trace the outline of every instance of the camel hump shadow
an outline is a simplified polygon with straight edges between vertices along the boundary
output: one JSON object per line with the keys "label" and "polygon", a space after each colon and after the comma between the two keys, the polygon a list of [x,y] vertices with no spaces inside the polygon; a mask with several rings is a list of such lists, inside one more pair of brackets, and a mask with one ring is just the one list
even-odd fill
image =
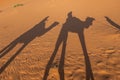
{"label": "camel hump shadow", "polygon": [[69,32],[78,33],[83,31],[85,27],[86,28],[87,28],[92,25],[92,23],[95,19],[91,17],[87,17],[85,20],[85,21],[80,20],[79,18],[75,17],[72,16],[72,12],[69,12],[68,14],[68,18],[67,18],[65,23],[63,24],[63,28]]}

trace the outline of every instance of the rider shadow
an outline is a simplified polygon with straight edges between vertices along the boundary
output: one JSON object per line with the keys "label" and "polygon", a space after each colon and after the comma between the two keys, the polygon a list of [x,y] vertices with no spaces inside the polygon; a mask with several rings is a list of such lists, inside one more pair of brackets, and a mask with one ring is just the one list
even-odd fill
{"label": "rider shadow", "polygon": [[37,37],[39,37],[43,35],[53,28],[54,27],[60,23],[56,22],[55,22],[51,24],[48,28],[45,28],[46,21],[47,21],[49,16],[48,16],[44,18],[41,22],[36,25],[31,29],[21,35],[17,38],[4,48],[0,51],[0,58],[4,57],[7,53],[8,53],[14,48],[15,48],[18,43],[23,43],[23,45],[17,50],[15,54],[11,56],[7,62],[0,68],[0,75],[6,68],[15,58],[29,43]]}
{"label": "rider shadow", "polygon": [[93,74],[90,61],[89,58],[86,47],[84,35],[84,29],[87,28],[92,25],[93,20],[95,20],[95,19],[91,17],[87,17],[85,21],[81,21],[81,20],[77,18],[72,16],[72,12],[69,12],[68,14],[68,18],[67,18],[65,23],[63,25],[57,40],[54,51],[53,52],[47,65],[45,71],[43,78],[43,80],[47,80],[47,78],[49,74],[50,69],[54,60],[58,50],[61,44],[62,44],[62,49],[61,56],[59,64],[58,69],[60,80],[65,80],[64,73],[64,67],[65,57],[66,47],[67,43],[66,45],[68,35],[68,31],[69,32],[77,33],[79,37],[81,44],[85,59],[86,71],[86,80],[94,80]]}
{"label": "rider shadow", "polygon": [[115,22],[109,18],[110,17],[105,16],[107,22],[116,28],[120,30],[120,25]]}

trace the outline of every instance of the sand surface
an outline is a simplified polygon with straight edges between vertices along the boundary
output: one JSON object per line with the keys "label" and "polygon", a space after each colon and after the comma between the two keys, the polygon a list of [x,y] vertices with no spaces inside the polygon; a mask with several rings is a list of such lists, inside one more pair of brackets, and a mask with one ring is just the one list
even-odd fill
{"label": "sand surface", "polygon": [[[0,0],[0,80],[120,80],[120,4],[120,0],[92,0]],[[77,33],[68,32],[67,42],[66,44],[66,48],[61,44],[54,58],[50,56],[54,56],[53,52],[59,35],[63,25],[66,21],[67,15],[71,10],[73,15],[73,16],[78,18],[84,22],[87,16],[95,18],[92,25],[88,28],[84,30],[84,34],[87,50],[87,57],[86,59]],[[41,21],[48,16],[49,16],[47,21],[45,23],[45,27],[48,28],[50,25],[55,26],[46,32],[43,31],[39,32],[39,29],[35,28],[36,26],[40,26],[44,25]],[[66,49],[65,56],[63,53],[61,56],[62,50]],[[106,16],[109,20],[104,17]],[[51,63],[52,58],[53,62]]]}

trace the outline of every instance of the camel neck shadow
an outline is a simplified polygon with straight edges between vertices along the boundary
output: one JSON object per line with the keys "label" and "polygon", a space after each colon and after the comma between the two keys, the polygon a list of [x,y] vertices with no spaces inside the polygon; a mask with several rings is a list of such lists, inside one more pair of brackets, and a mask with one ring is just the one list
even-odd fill
{"label": "camel neck shadow", "polygon": [[120,25],[115,22],[109,18],[110,17],[105,16],[107,22],[116,28],[120,30]]}

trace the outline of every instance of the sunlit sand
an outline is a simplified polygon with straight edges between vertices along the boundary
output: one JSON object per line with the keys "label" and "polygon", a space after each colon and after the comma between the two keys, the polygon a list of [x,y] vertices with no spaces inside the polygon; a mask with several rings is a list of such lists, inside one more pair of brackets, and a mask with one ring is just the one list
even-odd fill
{"label": "sunlit sand", "polygon": [[120,80],[120,9],[119,0],[103,0],[101,1],[93,0],[39,0],[0,0],[0,80]]}

